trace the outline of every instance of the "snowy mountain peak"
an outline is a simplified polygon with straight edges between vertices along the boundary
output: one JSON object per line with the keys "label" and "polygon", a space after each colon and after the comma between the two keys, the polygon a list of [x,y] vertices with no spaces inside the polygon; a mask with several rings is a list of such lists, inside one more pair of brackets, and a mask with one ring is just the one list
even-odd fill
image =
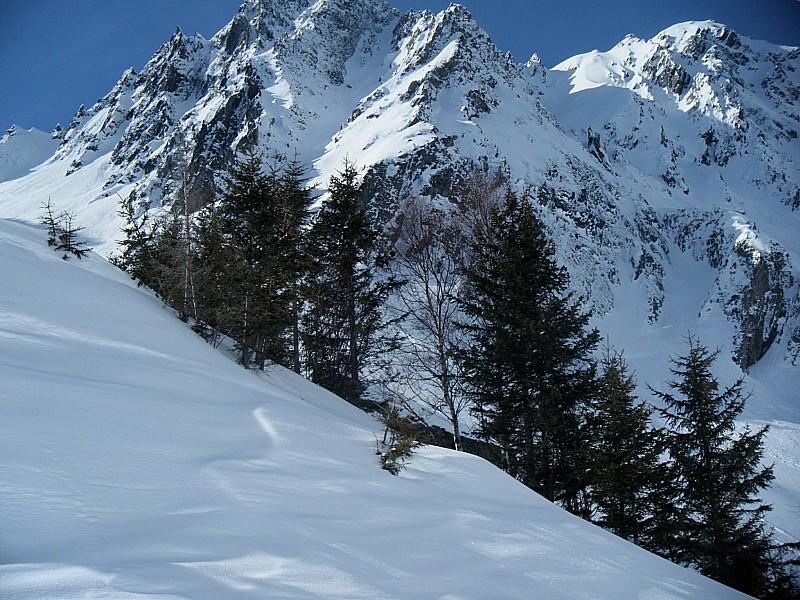
{"label": "snowy mountain peak", "polygon": [[[222,175],[241,151],[254,145],[269,155],[294,156],[311,168],[310,178],[322,190],[347,156],[360,166],[373,196],[374,214],[390,218],[398,200],[410,194],[448,200],[477,165],[505,174],[513,184],[533,190],[540,216],[552,232],[577,291],[585,296],[599,319],[612,318],[627,290],[635,288],[644,323],[654,327],[670,316],[669,280],[681,253],[712,269],[715,275],[701,282],[690,309],[692,330],[722,315],[725,342],[738,365],[748,369],[774,348],[779,363],[800,358],[800,221],[800,51],[750,39],[710,20],[672,25],[648,41],[629,35],[609,51],[584,53],[548,70],[535,54],[523,65],[501,52],[464,6],[453,4],[441,12],[413,11],[403,14],[381,0],[247,0],[224,28],[210,40],[176,31],[139,73],[129,69],[107,95],[88,109],[81,107],[68,127],[54,138],[59,149],[0,173],[0,190],[1,214],[34,220],[41,198],[62,197],[63,208],[78,212],[97,249],[110,254],[119,238],[118,200],[131,197],[142,210],[164,211],[187,198],[191,209],[200,208],[219,191]],[[10,150],[24,135],[0,142],[0,157],[15,154]]]}
{"label": "snowy mountain peak", "polygon": [[32,169],[51,157],[58,144],[58,140],[55,136],[55,130],[51,135],[35,128],[27,130],[13,124],[0,138],[0,181],[22,177],[28,174]]}
{"label": "snowy mountain peak", "polygon": [[800,94],[797,86],[798,50],[779,46],[743,37],[726,26],[712,21],[681,23],[665,29],[649,41],[629,35],[608,52],[595,51],[574,57],[556,66],[553,70],[571,73],[573,93],[603,85],[627,88],[649,101],[662,92],[671,96],[685,113],[694,110],[735,127],[747,128],[747,113],[740,98],[744,93],[760,101],[763,96],[762,89],[768,90],[767,96],[775,99],[770,108],[782,112],[792,120],[798,120],[796,101]]}
{"label": "snowy mountain peak", "polygon": [[429,61],[434,56],[442,52],[449,44],[456,43],[462,46],[469,46],[478,51],[484,50],[497,51],[488,35],[477,23],[467,9],[458,4],[450,4],[447,9],[436,14],[426,11],[408,13],[398,32],[398,36],[405,39],[409,55],[414,57],[414,61],[406,61],[409,68]]}
{"label": "snowy mountain peak", "polygon": [[4,141],[16,135],[25,130],[15,124],[8,128],[2,138],[0,138],[0,141]]}
{"label": "snowy mountain peak", "polygon": [[283,33],[291,28],[294,21],[300,13],[308,7],[310,0],[246,0],[242,5],[231,23],[217,35],[226,38],[226,48],[230,53],[238,44],[231,40],[238,40],[242,30],[242,23],[246,23],[252,26],[255,33],[264,43],[275,40]]}
{"label": "snowy mountain peak", "polygon": [[739,35],[722,24],[709,20],[707,21],[691,21],[676,24],[667,28],[655,36],[654,40],[662,43],[672,49],[697,59],[705,53],[712,44],[723,43],[729,47],[740,47]]}

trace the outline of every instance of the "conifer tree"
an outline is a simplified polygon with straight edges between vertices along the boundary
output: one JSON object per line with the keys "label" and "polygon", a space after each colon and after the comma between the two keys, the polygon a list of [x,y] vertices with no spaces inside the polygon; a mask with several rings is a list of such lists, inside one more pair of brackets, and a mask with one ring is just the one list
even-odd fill
{"label": "conifer tree", "polygon": [[198,317],[194,327],[198,334],[215,346],[221,335],[232,337],[232,325],[236,320],[228,311],[230,303],[226,301],[228,296],[227,285],[227,265],[233,262],[223,236],[215,204],[212,203],[200,211],[196,219],[195,232],[196,248],[193,263],[198,266],[195,273],[195,279],[197,291]]}
{"label": "conifer tree", "polygon": [[598,341],[597,330],[586,330],[590,314],[582,312],[581,303],[567,290],[568,276],[565,269],[556,264],[554,247],[533,212],[526,195],[521,200],[509,187],[502,205],[492,210],[488,229],[477,233],[470,260],[464,271],[468,288],[459,305],[470,320],[462,324],[470,338],[468,347],[458,352],[479,425],[479,433],[502,447],[508,472],[550,500],[559,502],[573,512],[586,514],[585,493],[588,482],[586,411],[595,389],[595,376],[591,353]]}
{"label": "conifer tree", "polygon": [[214,249],[221,254],[210,262],[219,269],[212,277],[222,293],[218,301],[225,304],[224,312],[230,321],[228,329],[240,345],[242,366],[249,367],[253,361],[262,369],[267,359],[285,365],[289,362],[288,337],[292,317],[286,294],[288,285],[285,279],[284,212],[278,188],[278,170],[274,167],[265,172],[262,156],[252,148],[248,153],[234,165],[226,180],[227,186],[216,209],[215,242],[221,244]]}
{"label": "conifer tree", "polygon": [[406,402],[398,401],[397,395],[392,395],[382,408],[382,411],[378,418],[384,426],[383,438],[377,445],[377,452],[380,457],[379,461],[382,468],[397,476],[416,448],[420,445],[419,438],[421,426],[419,421],[415,419],[413,415],[404,410],[407,406]]}
{"label": "conifer tree", "polygon": [[78,237],[78,233],[85,228],[75,225],[75,214],[63,212],[59,219],[59,226],[55,248],[58,251],[64,251],[63,259],[67,259],[70,254],[81,259],[92,249],[86,245],[86,242]]}
{"label": "conifer tree", "polygon": [[166,213],[158,216],[151,222],[146,212],[137,220],[128,199],[118,213],[127,221],[122,230],[126,235],[125,239],[117,241],[121,248],[120,254],[111,257],[111,262],[138,280],[138,285],[145,285],[155,292],[166,304],[177,310],[181,319],[185,321],[191,316],[196,316],[194,306],[190,312],[186,302],[185,249],[185,230],[182,221],[177,215]]}
{"label": "conifer tree", "polygon": [[133,192],[127,199],[121,199],[118,215],[124,219],[125,223],[122,230],[126,237],[119,241],[120,253],[111,259],[114,264],[127,272],[138,281],[138,285],[146,285],[152,289],[156,287],[153,281],[155,267],[153,254],[154,232],[149,225],[149,217],[146,211],[138,219],[134,207],[135,196]]}
{"label": "conifer tree", "polygon": [[723,390],[710,369],[720,351],[711,352],[690,336],[688,354],[674,358],[672,372],[676,378],[669,386],[670,392],[652,391],[665,407],[662,412],[666,422],[665,439],[670,457],[670,476],[678,509],[674,516],[678,526],[670,531],[673,537],[661,540],[661,546],[679,562],[696,567],[703,574],[741,591],[757,596],[778,595],[777,586],[785,590],[794,585],[791,581],[779,583],[776,574],[783,573],[776,548],[762,519],[771,508],[759,499],[757,494],[773,480],[772,467],[760,465],[767,425],[754,432],[747,427],[737,434],[735,420],[741,413],[749,396],[743,393],[741,378]]}
{"label": "conifer tree", "polygon": [[309,243],[312,260],[311,270],[304,291],[307,308],[303,320],[303,341],[306,357],[306,368],[311,380],[351,402],[358,403],[364,390],[361,371],[380,349],[382,341],[379,334],[385,325],[381,309],[394,283],[378,279],[378,268],[383,265],[381,255],[376,250],[377,234],[368,219],[357,168],[351,163],[346,161],[341,172],[331,178],[329,186],[330,197],[320,210],[309,234]]}
{"label": "conifer tree", "polygon": [[184,253],[185,249],[184,230],[182,219],[176,213],[166,213],[158,216],[154,221],[149,234],[150,239],[148,253],[152,262],[148,285],[154,290],[165,303],[178,311],[181,320],[186,321],[189,316],[185,302]]}
{"label": "conifer tree", "polygon": [[598,513],[594,521],[617,535],[640,545],[647,542],[652,525],[653,505],[659,482],[663,476],[659,459],[661,452],[660,435],[652,428],[650,420],[652,410],[643,402],[638,402],[635,394],[636,384],[621,353],[613,352],[606,347],[601,363],[594,413],[591,420],[592,430],[591,460],[592,478],[591,499]]}
{"label": "conifer tree", "polygon": [[54,208],[50,199],[48,199],[41,207],[43,214],[40,222],[47,227],[48,235],[48,245],[54,247],[57,243],[57,239],[61,228],[58,217],[54,213]]}
{"label": "conifer tree", "polygon": [[303,303],[301,292],[301,285],[311,266],[311,260],[306,235],[306,228],[311,216],[310,208],[315,199],[303,166],[296,157],[284,166],[278,182],[278,192],[282,212],[280,265],[282,269],[282,278],[286,286],[286,296],[289,306],[291,329],[290,367],[296,372],[301,372],[301,350],[300,329],[301,311]]}

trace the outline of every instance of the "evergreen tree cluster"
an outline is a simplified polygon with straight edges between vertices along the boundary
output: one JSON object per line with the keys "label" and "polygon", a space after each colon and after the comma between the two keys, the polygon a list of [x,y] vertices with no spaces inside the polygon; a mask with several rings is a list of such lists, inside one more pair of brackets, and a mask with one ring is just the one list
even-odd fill
{"label": "evergreen tree cluster", "polygon": [[[383,239],[368,216],[364,189],[355,166],[347,161],[329,183],[329,197],[312,217],[313,194],[297,160],[266,166],[262,156],[252,151],[241,158],[227,176],[220,197],[191,218],[173,213],[149,224],[146,212],[138,217],[131,197],[120,210],[127,223],[117,263],[153,289],[212,343],[223,335],[236,341],[242,365],[263,369],[268,362],[286,365],[358,406],[365,406],[365,382],[372,368],[405,382],[413,400],[450,422],[454,448],[461,449],[463,416],[471,411],[478,436],[499,450],[504,470],[544,497],[622,537],[738,589],[760,597],[788,598],[799,591],[786,557],[797,547],[776,545],[762,519],[769,509],[757,496],[773,479],[771,468],[761,466],[765,429],[737,431],[734,424],[746,401],[741,381],[722,391],[710,368],[716,356],[690,337],[688,355],[673,359],[675,379],[666,393],[650,389],[665,426],[653,425],[654,407],[636,397],[636,383],[622,354],[609,348],[596,360],[599,332],[589,327],[590,313],[569,289],[569,278],[527,194],[518,195],[498,177],[478,174],[455,195],[453,206],[437,208],[415,199],[402,202]],[[382,467],[396,474],[416,446],[420,423],[395,403],[384,404],[385,436],[378,446]],[[401,316],[392,321],[386,316],[391,307]]]}
{"label": "evergreen tree cluster", "polygon": [[294,161],[279,171],[276,166],[264,171],[261,156],[251,151],[229,175],[225,192],[219,202],[201,214],[196,243],[202,283],[202,310],[198,320],[213,330],[221,331],[239,342],[241,364],[248,367],[253,363],[263,370],[266,361],[297,368],[297,345],[294,338],[299,309],[298,286],[306,268],[307,250],[303,242],[302,229],[307,225],[312,195],[305,186],[300,166]]}
{"label": "evergreen tree cluster", "polygon": [[465,291],[459,298],[469,343],[457,349],[480,435],[501,446],[506,471],[547,498],[629,540],[739,590],[764,598],[791,598],[800,592],[786,557],[797,545],[776,545],[762,517],[771,509],[757,497],[773,478],[772,469],[761,464],[766,428],[737,432],[735,426],[746,400],[741,379],[722,391],[710,368],[717,355],[689,337],[689,354],[673,359],[675,381],[669,384],[671,392],[652,391],[666,425],[660,428],[652,424],[653,409],[634,395],[636,385],[621,354],[607,349],[598,369],[593,356],[599,333],[588,328],[589,315],[569,290],[567,272],[556,263],[554,250],[526,195],[519,199],[509,188],[503,201],[490,212],[489,226],[478,231],[464,269]]}
{"label": "evergreen tree cluster", "polygon": [[138,217],[134,197],[123,202],[120,213],[126,223],[120,253],[114,262],[157,293],[202,335],[215,344],[224,336],[235,341],[241,363],[246,368],[264,369],[267,363],[279,364],[308,375],[311,380],[356,404],[364,393],[364,369],[381,345],[384,322],[382,308],[393,283],[377,276],[382,264],[374,225],[366,218],[366,208],[357,169],[349,163],[331,180],[329,197],[313,220],[310,210],[315,199],[298,160],[267,165],[260,154],[252,150],[239,159],[225,178],[221,197],[190,218],[174,212],[149,223],[146,211]]}

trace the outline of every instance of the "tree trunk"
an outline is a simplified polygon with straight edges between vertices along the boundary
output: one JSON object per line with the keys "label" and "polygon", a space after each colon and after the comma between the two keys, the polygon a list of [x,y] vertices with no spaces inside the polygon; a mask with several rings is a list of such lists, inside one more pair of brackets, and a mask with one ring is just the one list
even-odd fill
{"label": "tree trunk", "polygon": [[183,320],[187,321],[189,316],[197,318],[197,312],[192,273],[191,248],[191,224],[188,197],[188,176],[187,172],[188,166],[184,165],[183,174],[182,188],[184,215],[184,279]]}
{"label": "tree trunk", "polygon": [[293,360],[292,367],[294,371],[299,374],[301,370],[300,343],[300,324],[299,305],[297,291],[293,289],[292,310],[294,316],[293,321],[293,335],[292,346]]}

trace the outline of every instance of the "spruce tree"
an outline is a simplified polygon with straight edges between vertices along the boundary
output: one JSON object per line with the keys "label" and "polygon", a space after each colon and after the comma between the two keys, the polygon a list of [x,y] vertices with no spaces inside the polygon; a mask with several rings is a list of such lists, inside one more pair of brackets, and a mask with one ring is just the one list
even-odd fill
{"label": "spruce tree", "polygon": [[275,196],[274,173],[264,171],[262,156],[252,149],[236,163],[226,178],[226,187],[218,207],[219,219],[226,245],[228,261],[224,266],[225,287],[230,314],[236,317],[232,332],[240,347],[242,365],[248,368],[254,358],[259,367],[266,358],[283,363],[286,357],[284,338],[288,316],[281,311],[280,292],[275,271],[277,261],[271,252],[276,236]]}
{"label": "spruce tree", "polygon": [[215,205],[211,204],[203,209],[197,217],[195,230],[196,248],[193,264],[200,266],[195,273],[198,295],[198,314],[195,331],[215,346],[222,336],[233,337],[235,328],[239,318],[231,312],[232,304],[228,287],[230,274],[227,266],[234,263],[234,258],[230,247],[224,237]]}
{"label": "spruce tree", "polygon": [[394,282],[378,278],[378,269],[383,265],[381,254],[376,251],[377,234],[369,221],[357,169],[352,163],[346,161],[341,172],[330,179],[328,199],[321,208],[309,234],[309,243],[312,260],[310,274],[303,289],[307,307],[303,319],[303,344],[306,356],[306,369],[311,380],[353,403],[358,403],[365,388],[361,371],[381,348],[382,339],[379,334],[384,327],[382,308]]}
{"label": "spruce tree", "polygon": [[285,296],[289,305],[291,328],[290,366],[296,372],[301,372],[301,353],[300,324],[303,301],[301,293],[301,285],[311,266],[311,262],[306,233],[311,214],[310,208],[315,199],[303,166],[296,157],[285,165],[278,181],[278,193],[282,213],[280,255],[281,276],[286,288]]}
{"label": "spruce tree", "polygon": [[60,216],[60,221],[56,241],[55,249],[58,251],[64,251],[63,259],[67,260],[70,254],[80,259],[84,257],[92,248],[87,246],[85,241],[78,238],[78,233],[85,228],[75,225],[75,214],[63,212]]}
{"label": "spruce tree", "polygon": [[126,237],[119,241],[120,253],[112,258],[112,262],[118,267],[129,273],[131,277],[137,280],[137,285],[145,285],[155,290],[153,279],[155,266],[153,252],[154,238],[154,230],[149,224],[149,217],[146,211],[138,218],[134,208],[135,192],[126,199],[121,199],[118,215],[124,219],[125,223],[122,230]]}
{"label": "spruce tree", "polygon": [[586,330],[589,316],[568,290],[568,274],[556,263],[554,247],[533,212],[527,195],[520,199],[509,187],[502,205],[492,210],[488,230],[478,230],[470,259],[464,271],[467,289],[459,303],[468,319],[462,326],[470,338],[468,346],[458,353],[479,424],[478,434],[502,446],[507,471],[551,501],[557,501],[573,512],[586,514],[585,493],[588,481],[586,412],[595,389],[595,371],[591,356],[599,337],[596,330]]}
{"label": "spruce tree", "polygon": [[186,267],[185,252],[186,248],[185,227],[182,221],[176,214],[164,213],[156,217],[151,223],[147,212],[137,219],[133,206],[133,195],[122,202],[118,214],[126,221],[122,231],[126,237],[118,242],[121,253],[111,258],[111,262],[138,280],[138,285],[145,285],[155,292],[166,304],[176,309],[182,320],[186,321],[191,316],[196,316],[196,311],[192,307],[191,314],[186,301]]}
{"label": "spruce tree", "polygon": [[54,208],[50,199],[41,206],[43,213],[40,222],[47,227],[48,235],[48,245],[55,248],[61,227],[59,219],[54,213]]}
{"label": "spruce tree", "polygon": [[380,457],[379,461],[382,468],[394,475],[398,475],[416,448],[420,446],[419,439],[422,427],[420,422],[410,413],[404,410],[407,406],[406,402],[398,401],[397,395],[392,395],[382,407],[382,411],[378,418],[384,426],[383,438],[377,445],[377,452]]}
{"label": "spruce tree", "polygon": [[640,545],[648,541],[652,524],[653,506],[662,470],[659,460],[661,452],[660,435],[652,428],[650,420],[652,409],[643,402],[637,402],[635,381],[622,354],[606,349],[602,358],[592,425],[591,465],[592,471],[591,499],[598,513],[594,521],[617,535]]}
{"label": "spruce tree", "polygon": [[304,269],[302,235],[312,197],[305,187],[302,169],[295,160],[284,172],[274,166],[265,171],[262,155],[252,150],[236,163],[227,178],[225,191],[214,213],[215,223],[203,225],[201,254],[213,270],[204,275],[220,293],[215,295],[215,311],[218,316],[225,315],[228,331],[239,342],[242,364],[247,367],[254,360],[262,369],[266,360],[297,368],[298,346],[296,332],[298,309],[298,282]]}
{"label": "spruce tree", "polygon": [[[737,432],[736,419],[741,413],[749,396],[743,393],[741,378],[723,390],[710,369],[720,351],[711,352],[690,336],[688,354],[673,359],[672,373],[677,378],[669,384],[670,392],[652,391],[664,405],[662,413],[666,421],[665,438],[670,458],[670,476],[678,509],[673,517],[677,522],[670,538],[661,541],[661,546],[679,562],[696,567],[703,574],[741,591],[757,596],[776,594],[776,573],[783,572],[776,553],[776,548],[762,519],[771,508],[759,499],[757,494],[773,480],[772,467],[760,465],[767,425],[754,432],[747,427]],[[777,586],[787,589],[790,583]]]}

